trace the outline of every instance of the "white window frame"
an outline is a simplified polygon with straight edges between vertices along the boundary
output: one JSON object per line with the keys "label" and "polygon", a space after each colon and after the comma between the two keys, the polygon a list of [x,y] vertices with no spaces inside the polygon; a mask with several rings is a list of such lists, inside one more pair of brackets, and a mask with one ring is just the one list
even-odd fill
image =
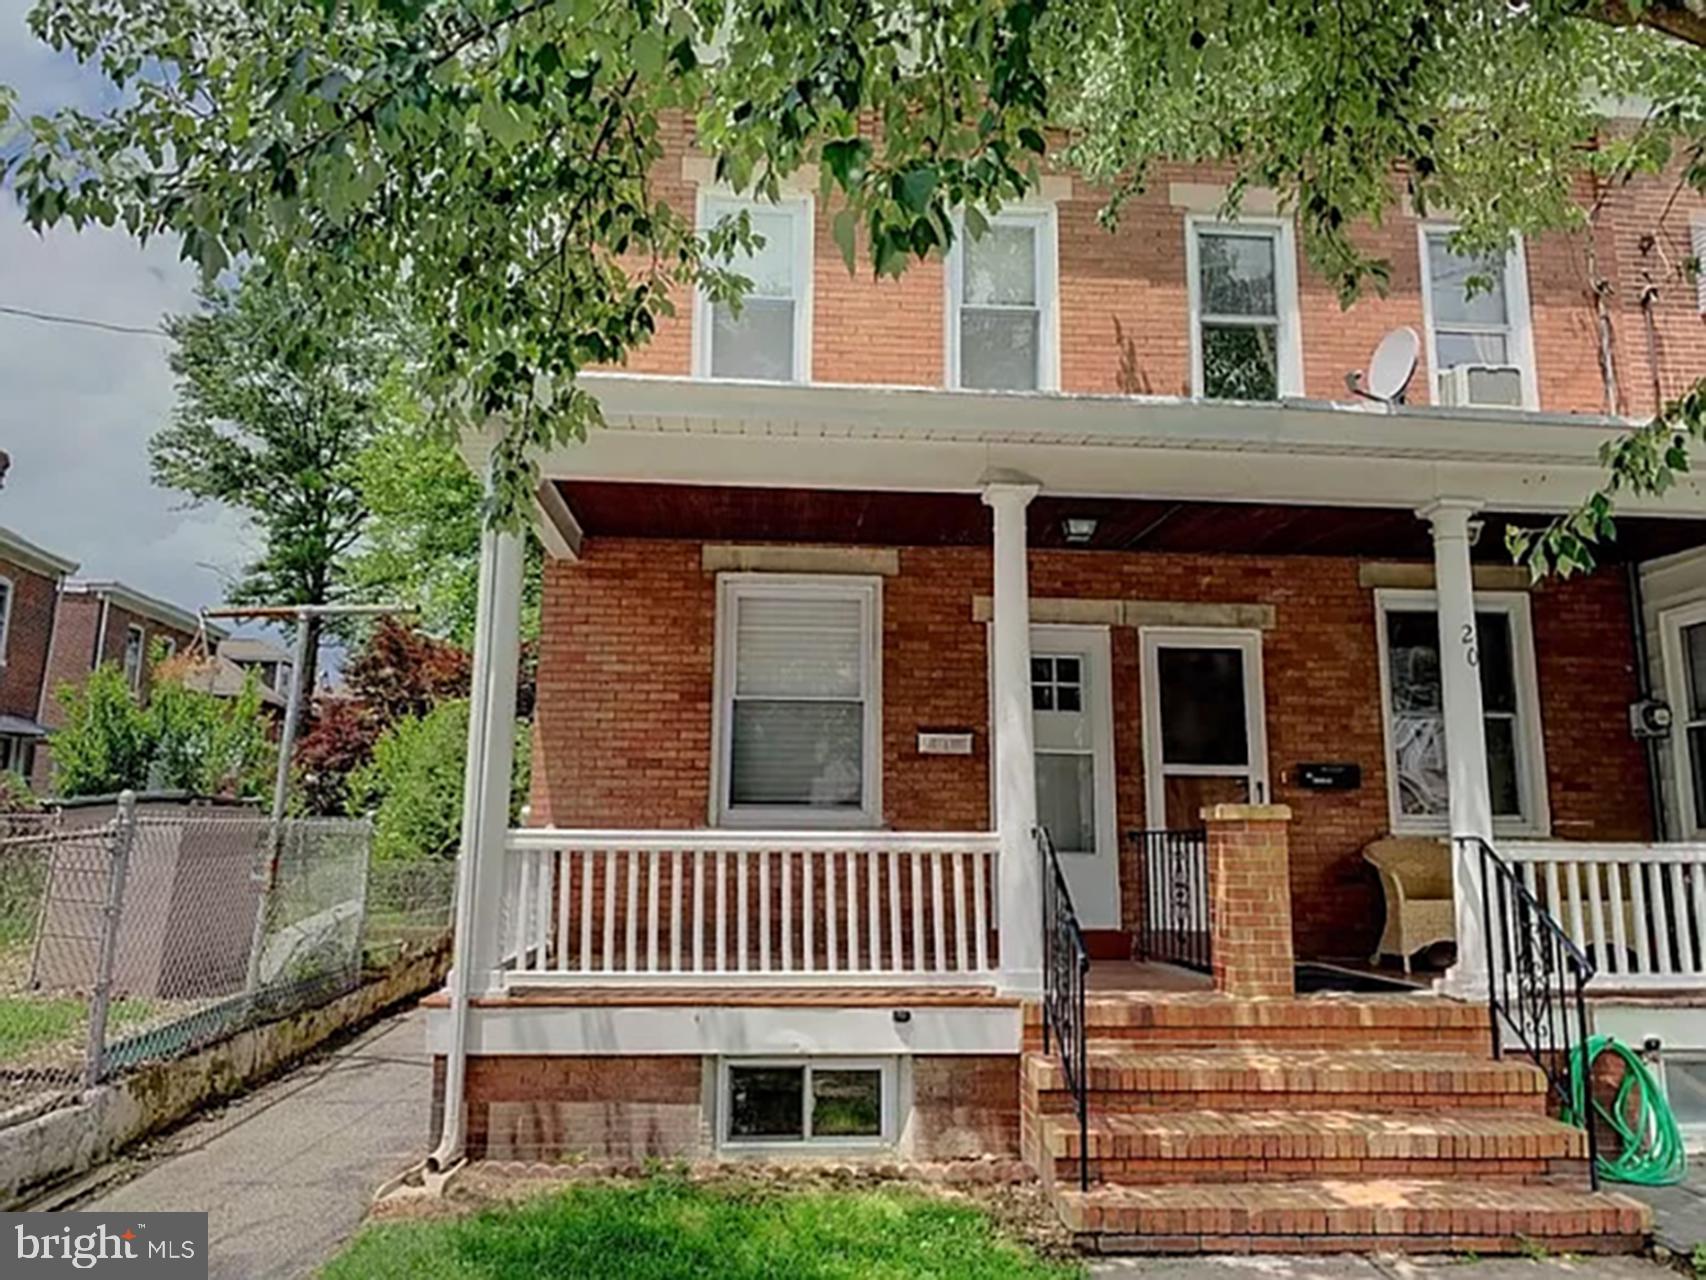
{"label": "white window frame", "polygon": [[[1039,317],[1037,391],[1056,391],[1060,388],[1058,222],[1056,210],[1053,204],[1035,207],[1015,206],[985,217],[991,226],[1023,226],[1033,228],[1036,234],[1035,287]],[[945,261],[945,286],[946,292],[944,337],[945,385],[952,390],[967,389],[986,394],[1002,394],[985,388],[963,388],[960,367],[964,245],[968,234],[962,213],[955,218],[955,238]]]}
{"label": "white window frame", "polygon": [[[882,579],[876,576],[767,573],[725,573],[718,576],[714,670],[710,819],[715,827],[874,829],[882,824],[881,776],[882,754]],[[728,800],[732,744],[735,679],[737,602],[743,598],[762,596],[796,599],[806,594],[858,599],[861,605],[863,662],[862,803],[858,809],[828,809],[805,806],[732,806]]]}
{"label": "white window frame", "polygon": [[0,588],[4,593],[3,600],[0,600],[0,669],[7,665],[9,650],[11,616],[16,589],[14,581],[9,577],[0,574]]}
{"label": "white window frame", "polygon": [[1706,623],[1706,602],[1698,602],[1662,611],[1659,621],[1665,692],[1672,711],[1673,722],[1670,734],[1676,825],[1675,830],[1688,840],[1706,838],[1706,828],[1697,824],[1693,780],[1688,741],[1689,715],[1689,685],[1686,653],[1682,644],[1682,632],[1689,627]]}
{"label": "white window frame", "polygon": [[[723,190],[700,188],[697,199],[697,225],[702,233],[709,230],[727,212],[743,208],[758,212],[779,212],[787,214],[795,221],[793,268],[796,284],[793,365],[791,383],[810,383],[814,300],[814,269],[815,207],[811,195],[786,196],[775,202],[738,196]],[[695,378],[713,379],[713,301],[704,289],[696,287],[693,316],[692,373]]]}
{"label": "white window frame", "polygon": [[[1550,834],[1550,815],[1545,754],[1530,601],[1526,592],[1475,592],[1475,613],[1502,613],[1508,618],[1519,721],[1514,738],[1517,755],[1517,784],[1522,817],[1493,816],[1494,833],[1501,835],[1544,837]],[[1397,835],[1449,835],[1449,817],[1405,814],[1401,809],[1393,735],[1387,613],[1393,611],[1432,611],[1438,617],[1437,592],[1429,589],[1384,589],[1375,591],[1375,615],[1384,760],[1387,786],[1390,830]]]}
{"label": "white window frame", "polygon": [[[140,691],[143,681],[143,674],[147,665],[147,633],[145,627],[139,624],[127,624],[125,647],[123,652],[124,674],[127,683],[133,692]],[[139,638],[136,649],[137,657],[134,670],[131,669],[130,655],[132,651],[131,640],[132,635]]]}
{"label": "white window frame", "polygon": [[[719,1149],[732,1153],[775,1153],[783,1151],[879,1150],[896,1145],[900,1129],[897,1061],[892,1057],[794,1057],[723,1057],[718,1060],[716,1082],[716,1134]],[[758,1068],[803,1069],[802,1090],[802,1136],[797,1139],[762,1138],[752,1139],[731,1137],[732,1105],[731,1072],[733,1068]],[[813,1072],[838,1070],[876,1071],[879,1075],[881,1123],[879,1135],[814,1137],[811,1133],[811,1079]]]}
{"label": "white window frame", "polygon": [[[1468,331],[1506,332],[1509,363],[1520,370],[1524,410],[1539,410],[1539,399],[1525,248],[1521,237],[1514,237],[1506,254],[1504,267],[1507,322],[1501,331],[1497,326],[1468,326]],[[1460,229],[1454,222],[1427,221],[1417,223],[1418,262],[1431,404],[1440,405],[1441,368],[1438,355],[1432,286],[1430,236],[1448,235]],[[1465,327],[1453,325],[1454,332]]]}
{"label": "white window frame", "polygon": [[[1232,220],[1213,215],[1189,214],[1185,217],[1186,265],[1189,306],[1189,342],[1192,397],[1205,397],[1201,326],[1203,322],[1200,274],[1199,236],[1204,233],[1247,234],[1252,232],[1270,235],[1274,240],[1276,308],[1278,323],[1278,399],[1295,398],[1305,394],[1295,230],[1290,219],[1268,216],[1244,215]],[[1213,317],[1238,322],[1239,317]]]}

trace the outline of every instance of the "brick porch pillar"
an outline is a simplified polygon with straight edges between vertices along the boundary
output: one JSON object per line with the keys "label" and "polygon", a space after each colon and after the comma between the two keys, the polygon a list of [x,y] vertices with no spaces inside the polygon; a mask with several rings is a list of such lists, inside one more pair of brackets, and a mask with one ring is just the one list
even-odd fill
{"label": "brick porch pillar", "polygon": [[1287,805],[1216,804],[1201,809],[1207,835],[1208,878],[1211,913],[1213,977],[1216,991],[1238,996],[1289,996],[1294,994],[1294,959],[1287,827],[1292,813]]}

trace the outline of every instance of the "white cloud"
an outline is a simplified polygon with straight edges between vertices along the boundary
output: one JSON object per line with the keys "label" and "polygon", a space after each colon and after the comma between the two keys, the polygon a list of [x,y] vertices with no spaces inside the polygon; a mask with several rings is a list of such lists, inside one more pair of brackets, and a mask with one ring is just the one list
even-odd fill
{"label": "white cloud", "polygon": [[[12,455],[12,469],[0,494],[0,522],[43,546],[82,561],[84,576],[118,579],[192,609],[219,601],[226,581],[253,551],[247,528],[237,514],[218,508],[183,509],[182,497],[150,485],[145,442],[168,418],[175,397],[163,338],[117,334],[38,322],[0,313],[0,447]],[[0,192],[0,304],[152,328],[164,313],[193,307],[194,271],[177,261],[177,245],[159,241],[143,249],[121,232],[56,230],[40,238],[28,229],[11,197]],[[23,24],[31,0],[0,0],[0,82],[17,88],[24,108],[38,110],[75,103],[91,107],[109,97],[105,83],[38,43]]]}

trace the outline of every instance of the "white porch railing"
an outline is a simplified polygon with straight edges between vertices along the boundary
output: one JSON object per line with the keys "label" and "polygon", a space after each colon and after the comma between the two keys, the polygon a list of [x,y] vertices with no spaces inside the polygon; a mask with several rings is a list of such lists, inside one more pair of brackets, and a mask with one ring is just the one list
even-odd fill
{"label": "white porch railing", "polygon": [[1602,844],[1560,841],[1532,842],[1514,841],[1501,845],[1501,853],[1516,869],[1528,887],[1598,968],[1588,987],[1660,990],[1706,989],[1706,844]]}
{"label": "white porch railing", "polygon": [[996,967],[994,895],[997,836],[991,832],[930,834],[575,830],[517,829],[508,834],[504,938],[510,985],[993,985]]}

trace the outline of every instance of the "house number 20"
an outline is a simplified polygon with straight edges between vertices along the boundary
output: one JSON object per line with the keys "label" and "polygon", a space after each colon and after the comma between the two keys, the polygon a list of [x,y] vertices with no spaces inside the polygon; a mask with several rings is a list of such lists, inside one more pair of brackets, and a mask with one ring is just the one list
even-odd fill
{"label": "house number 20", "polygon": [[1473,622],[1468,622],[1462,625],[1460,640],[1463,648],[1466,662],[1472,668],[1478,666],[1478,652],[1476,630]]}

